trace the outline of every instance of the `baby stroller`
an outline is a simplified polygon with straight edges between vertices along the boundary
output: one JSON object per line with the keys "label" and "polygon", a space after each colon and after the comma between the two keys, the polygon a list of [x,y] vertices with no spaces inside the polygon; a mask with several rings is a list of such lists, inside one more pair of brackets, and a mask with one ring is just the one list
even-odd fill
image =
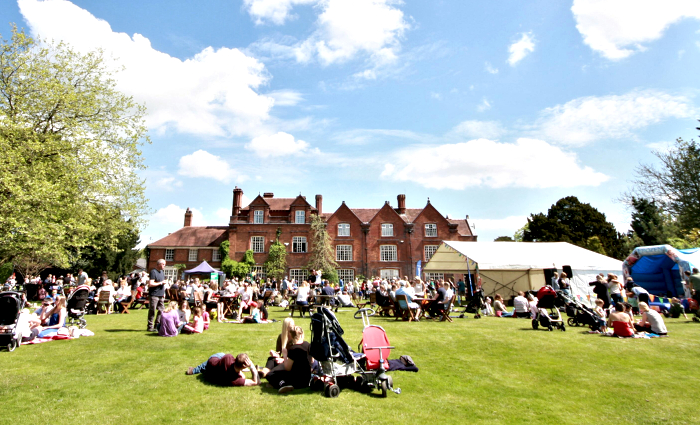
{"label": "baby stroller", "polygon": [[475,290],[466,307],[463,313],[458,318],[463,318],[466,313],[475,313],[474,318],[477,319],[481,318],[481,312],[485,305],[485,298],[483,288],[478,288],[480,289]]}
{"label": "baby stroller", "polygon": [[9,351],[14,351],[15,348],[20,345],[22,338],[21,331],[17,330],[19,317],[22,309],[24,308],[25,302],[22,293],[17,292],[8,291],[0,293],[0,344],[5,345]]}
{"label": "baby stroller", "polygon": [[76,325],[81,329],[85,329],[87,323],[84,317],[87,311],[87,307],[89,299],[90,286],[84,285],[80,285],[69,295],[66,302],[67,318],[67,326],[72,326]]}
{"label": "baby stroller", "polygon": [[597,314],[591,309],[574,298],[567,297],[563,293],[559,295],[565,299],[567,316],[569,316],[567,322],[569,326],[589,326],[591,330],[596,331],[600,329],[599,318]]}
{"label": "baby stroller", "polygon": [[555,290],[548,286],[545,286],[538,291],[537,296],[538,300],[536,317],[532,319],[532,326],[536,331],[540,325],[552,332],[555,327],[562,331],[566,330],[562,315],[556,305],[558,296]]}
{"label": "baby stroller", "polygon": [[388,344],[385,332],[381,327],[369,325],[368,316],[373,315],[374,311],[370,309],[360,309],[355,314],[355,318],[362,318],[365,325],[363,332],[363,339],[360,345],[362,353],[356,353],[349,349],[342,337],[344,333],[335,316],[330,310],[324,307],[318,307],[317,312],[313,314],[311,323],[312,337],[310,353],[320,363],[320,374],[312,376],[313,382],[323,384],[324,394],[328,397],[337,397],[340,392],[339,379],[345,377],[352,381],[356,389],[365,392],[370,392],[374,389],[380,389],[385,398],[389,389],[400,395],[400,389],[393,389],[393,379],[386,374],[384,357],[389,355],[391,348]]}

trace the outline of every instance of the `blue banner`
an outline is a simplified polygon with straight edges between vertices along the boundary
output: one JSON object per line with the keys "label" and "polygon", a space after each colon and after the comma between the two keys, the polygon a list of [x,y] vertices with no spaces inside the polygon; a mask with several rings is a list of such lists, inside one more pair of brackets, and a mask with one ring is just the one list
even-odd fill
{"label": "blue banner", "polygon": [[420,277],[422,273],[422,264],[421,260],[418,260],[416,264],[416,276],[418,276]]}

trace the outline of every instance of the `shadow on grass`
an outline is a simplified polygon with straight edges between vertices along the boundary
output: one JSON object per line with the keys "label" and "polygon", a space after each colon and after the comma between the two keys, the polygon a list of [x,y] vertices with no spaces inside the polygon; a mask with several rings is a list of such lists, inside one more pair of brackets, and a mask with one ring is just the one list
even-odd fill
{"label": "shadow on grass", "polygon": [[104,332],[148,332],[134,329],[105,329]]}

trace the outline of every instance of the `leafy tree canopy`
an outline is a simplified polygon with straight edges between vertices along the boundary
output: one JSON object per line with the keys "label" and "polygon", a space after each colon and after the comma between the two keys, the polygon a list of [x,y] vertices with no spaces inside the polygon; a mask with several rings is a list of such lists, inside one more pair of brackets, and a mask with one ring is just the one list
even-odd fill
{"label": "leafy tree canopy", "polygon": [[[613,224],[607,221],[605,215],[587,203],[581,203],[575,196],[570,196],[561,199],[551,206],[546,215],[542,213],[532,214],[528,219],[528,223],[523,233],[523,241],[536,241],[545,242],[564,241],[617,258],[623,258],[627,254],[624,250],[622,236],[618,234]],[[590,239],[594,237],[598,239]]]}
{"label": "leafy tree canopy", "polygon": [[71,266],[84,247],[117,249],[118,242],[139,227],[146,208],[143,183],[134,172],[143,168],[140,146],[146,140],[145,108],[116,90],[116,83],[104,62],[101,51],[80,54],[64,43],[39,43],[13,27],[11,40],[0,38],[0,149],[3,154],[0,160],[0,262],[31,263],[40,269],[52,265],[60,267]]}
{"label": "leafy tree canopy", "polygon": [[331,238],[326,229],[326,223],[317,215],[311,215],[311,256],[310,261],[307,267],[310,269],[321,270],[324,278],[334,283],[338,283],[338,276],[336,270],[338,266],[335,260]]}

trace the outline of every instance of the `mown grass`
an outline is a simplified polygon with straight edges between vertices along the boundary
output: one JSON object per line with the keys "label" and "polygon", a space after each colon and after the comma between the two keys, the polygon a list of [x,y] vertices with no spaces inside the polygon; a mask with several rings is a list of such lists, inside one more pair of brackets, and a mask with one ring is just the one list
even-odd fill
{"label": "mown grass", "polygon": [[[255,325],[214,324],[203,335],[160,338],[146,332],[146,310],[126,315],[88,316],[88,324],[96,336],[20,347],[14,353],[0,352],[0,399],[5,408],[0,423],[286,423],[435,423],[449,421],[467,421],[471,423],[553,423],[557,424],[624,423],[700,423],[698,374],[700,324],[680,319],[667,319],[670,338],[626,340],[583,334],[583,328],[568,328],[566,332],[532,331],[529,321],[520,319],[454,319],[454,323],[423,321],[411,324],[380,317],[372,317],[372,323],[384,326],[395,349],[390,356],[411,355],[421,372],[391,372],[395,385],[404,391],[399,395],[391,393],[385,399],[344,389],[336,400],[306,389],[281,396],[266,388],[223,388],[210,385],[199,377],[185,376],[186,367],[198,364],[215,352],[248,353],[256,364],[263,364],[280,330],[281,324]],[[362,321],[352,319],[353,310],[346,309],[338,314],[348,345],[356,347],[361,338]],[[271,317],[280,320],[288,313],[272,307]],[[297,319],[308,330],[309,319]]]}

